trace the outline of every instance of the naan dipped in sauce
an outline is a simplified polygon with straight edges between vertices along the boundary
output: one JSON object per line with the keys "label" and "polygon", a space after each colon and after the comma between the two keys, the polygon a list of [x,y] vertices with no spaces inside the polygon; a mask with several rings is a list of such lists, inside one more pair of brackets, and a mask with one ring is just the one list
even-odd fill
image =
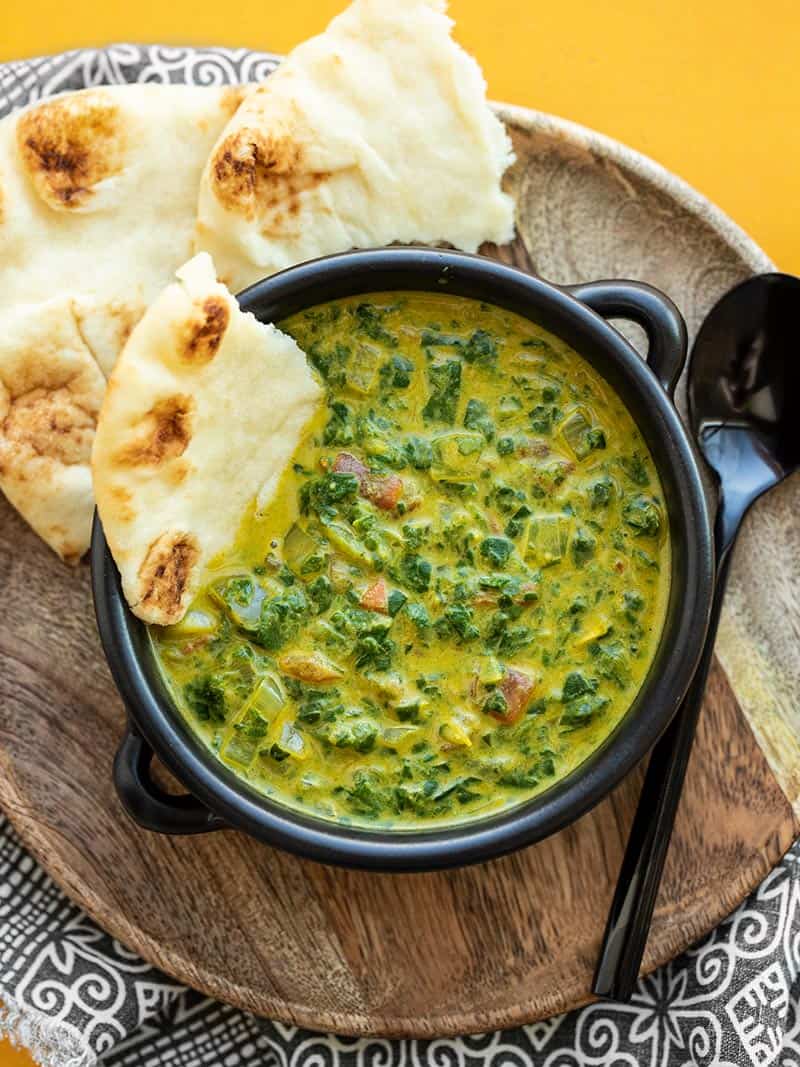
{"label": "naan dipped in sauce", "polygon": [[134,613],[145,621],[163,624],[180,622],[197,590],[208,561],[232,542],[244,511],[258,495],[266,502],[323,395],[293,338],[241,311],[235,299],[217,279],[210,256],[201,253],[177,272],[177,280],[160,294],[137,325],[113,371],[100,414],[92,455],[93,484],[104,533],[121,575],[124,593]]}

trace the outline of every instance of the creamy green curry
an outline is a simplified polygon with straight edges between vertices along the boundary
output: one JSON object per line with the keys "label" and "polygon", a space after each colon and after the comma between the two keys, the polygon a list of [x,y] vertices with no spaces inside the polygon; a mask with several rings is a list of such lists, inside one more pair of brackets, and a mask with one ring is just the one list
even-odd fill
{"label": "creamy green curry", "polygon": [[258,791],[331,820],[404,828],[483,815],[528,798],[562,778],[599,746],[624,716],[646,676],[663,627],[670,567],[668,527],[659,480],[649,450],[621,401],[593,368],[562,341],[511,312],[451,295],[403,292],[340,300],[299,313],[280,325],[303,347],[327,392],[327,402],[302,439],[266,513],[247,515],[235,545],[213,564],[204,590],[179,625],[150,631],[165,675],[186,718],[222,761]]}

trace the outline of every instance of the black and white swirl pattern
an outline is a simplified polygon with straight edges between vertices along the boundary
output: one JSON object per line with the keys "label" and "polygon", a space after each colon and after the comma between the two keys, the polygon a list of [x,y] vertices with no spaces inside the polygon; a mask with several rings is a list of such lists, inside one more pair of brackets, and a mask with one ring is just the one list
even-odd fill
{"label": "black and white swirl pattern", "polygon": [[[96,927],[69,902],[21,848],[11,827],[0,817],[0,1001],[0,1025],[36,1048],[39,1058],[56,1067],[91,1067],[100,1059],[114,1067],[630,1067],[772,1067],[800,1067],[800,849],[797,845],[745,904],[698,947],[641,982],[631,1005],[599,1005],[514,1030],[447,1040],[361,1040],[322,1035],[255,1018],[206,999],[160,974]],[[88,86],[139,81],[215,85],[257,81],[267,76],[278,62],[275,56],[241,49],[119,45],[0,65],[0,115],[55,93]]]}
{"label": "black and white swirl pattern", "polygon": [[136,82],[214,86],[261,81],[278,65],[279,56],[242,49],[231,49],[218,47],[194,48],[160,45],[143,46],[126,44],[115,44],[102,49],[82,49],[57,56],[15,61],[0,66],[0,117],[15,109],[61,92],[105,84],[120,84]]}

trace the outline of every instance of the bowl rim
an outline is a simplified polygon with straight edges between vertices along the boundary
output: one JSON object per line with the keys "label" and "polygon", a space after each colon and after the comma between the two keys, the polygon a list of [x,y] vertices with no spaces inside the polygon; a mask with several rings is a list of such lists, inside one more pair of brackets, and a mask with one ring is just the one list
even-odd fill
{"label": "bowl rim", "polygon": [[[682,514],[669,507],[670,526],[681,518],[689,568],[681,592],[674,646],[665,650],[666,661],[655,679],[649,672],[625,716],[601,745],[570,773],[539,794],[494,814],[426,829],[376,829],[333,822],[261,795],[231,771],[194,733],[173,703],[159,695],[155,663],[142,663],[143,640],[150,644],[145,625],[129,609],[100,522],[96,517],[92,539],[92,580],[100,639],[115,682],[138,732],[190,792],[228,825],[288,851],[326,863],[386,871],[430,870],[486,861],[546,837],[574,821],[605,797],[650,749],[671,720],[690,681],[703,644],[713,589],[713,537],[695,449],[670,397],[627,340],[603,318],[563,289],[531,274],[481,256],[422,248],[392,248],[347,252],[300,264],[252,285],[236,297],[245,311],[277,305],[286,309],[279,318],[336,297],[307,296],[319,288],[341,287],[355,294],[398,289],[429,291],[434,274],[454,287],[505,289],[530,300],[536,314],[544,304],[613,359],[638,393],[654,436],[658,434],[673,471]],[[381,279],[398,271],[413,285],[383,285]],[[654,660],[662,654],[667,628],[666,621]],[[493,294],[486,302],[503,306]]]}

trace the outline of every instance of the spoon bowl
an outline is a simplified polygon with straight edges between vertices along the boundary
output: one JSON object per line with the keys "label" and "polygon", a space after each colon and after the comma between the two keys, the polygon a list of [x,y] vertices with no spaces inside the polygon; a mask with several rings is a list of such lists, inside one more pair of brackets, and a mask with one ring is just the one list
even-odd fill
{"label": "spoon bowl", "polygon": [[746,510],[763,493],[800,467],[800,423],[793,403],[800,387],[800,346],[797,333],[800,310],[800,278],[778,273],[756,276],[741,283],[722,298],[703,323],[692,350],[688,374],[689,421],[698,446],[722,488],[717,525],[717,555],[730,546]]}

